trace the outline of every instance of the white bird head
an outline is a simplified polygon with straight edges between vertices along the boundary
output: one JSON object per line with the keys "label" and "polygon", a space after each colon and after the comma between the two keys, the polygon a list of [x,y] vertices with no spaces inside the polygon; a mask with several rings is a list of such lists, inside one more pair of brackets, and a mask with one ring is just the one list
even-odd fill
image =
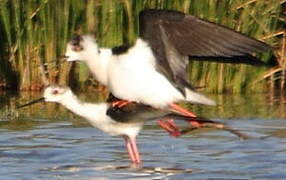
{"label": "white bird head", "polygon": [[18,106],[17,108],[21,108],[27,106],[40,102],[46,101],[47,102],[55,102],[59,103],[63,101],[63,100],[67,100],[74,96],[70,88],[62,86],[56,85],[50,85],[52,86],[48,86],[44,91],[44,93],[43,97],[37,99],[27,103],[23,105]]}
{"label": "white bird head", "polygon": [[46,102],[59,102],[67,97],[68,97],[72,96],[72,90],[71,92],[70,88],[62,86],[54,85],[52,85],[48,87],[44,90],[44,94],[43,97]]}
{"label": "white bird head", "polygon": [[87,58],[93,57],[98,55],[98,47],[96,41],[92,36],[86,35],[74,35],[74,37],[68,42],[66,51],[65,55],[67,59],[67,61],[86,61],[89,59]]}

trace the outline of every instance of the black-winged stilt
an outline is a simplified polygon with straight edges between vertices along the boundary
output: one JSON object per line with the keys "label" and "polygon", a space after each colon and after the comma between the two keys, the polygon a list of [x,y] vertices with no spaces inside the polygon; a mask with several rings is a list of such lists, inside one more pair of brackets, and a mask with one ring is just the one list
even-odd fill
{"label": "black-winged stilt", "polygon": [[185,116],[169,111],[160,110],[141,104],[130,104],[126,106],[122,107],[114,107],[107,103],[99,103],[95,104],[91,103],[87,103],[80,101],[74,93],[67,87],[54,85],[47,87],[44,91],[43,97],[25,104],[17,107],[20,108],[42,101],[59,103],[74,113],[86,119],[95,127],[99,129],[108,134],[116,136],[123,136],[125,140],[127,150],[129,154],[131,161],[135,164],[140,164],[141,162],[139,152],[137,147],[136,138],[143,126],[144,122],[157,119],[179,119],[187,121],[191,121],[194,120],[206,125],[206,127],[211,126],[217,128],[226,130],[237,135],[242,138],[247,137],[242,134],[225,126],[224,124],[201,118],[195,119],[192,117]]}
{"label": "black-winged stilt", "polygon": [[223,26],[206,21],[190,15],[175,11],[169,10],[162,10],[148,9],[140,12],[139,19],[139,37],[133,46],[122,46],[111,49],[98,47],[96,41],[93,37],[84,35],[82,36],[77,35],[68,43],[65,55],[68,61],[84,61],[87,65],[94,76],[99,82],[108,87],[112,94],[119,99],[146,104],[158,108],[168,108],[179,111],[183,114],[195,117],[195,115],[175,104],[177,102],[184,101],[209,105],[215,105],[215,102],[195,91],[188,79],[187,74],[187,66],[190,58],[222,60],[229,62],[239,63],[243,62],[251,64],[262,63],[261,61],[252,59],[245,60],[241,57],[252,57],[253,53],[265,51],[270,49],[268,45]]}

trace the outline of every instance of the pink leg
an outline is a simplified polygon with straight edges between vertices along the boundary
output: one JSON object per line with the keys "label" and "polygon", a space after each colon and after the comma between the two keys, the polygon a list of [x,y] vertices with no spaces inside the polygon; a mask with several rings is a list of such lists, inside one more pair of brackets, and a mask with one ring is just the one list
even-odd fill
{"label": "pink leg", "polygon": [[132,147],[128,137],[126,136],[125,138],[125,142],[128,153],[130,158],[132,162],[135,162],[136,161],[133,153],[132,152]]}
{"label": "pink leg", "polygon": [[179,129],[174,122],[174,121],[175,120],[171,119],[166,120],[168,121],[160,120],[157,121],[160,126],[164,129],[169,132],[171,136],[176,137],[180,136],[181,134],[179,130]]}
{"label": "pink leg", "polygon": [[137,146],[136,142],[136,138],[130,138],[126,136],[125,135],[125,140],[127,149],[130,157],[131,161],[136,164],[140,164],[141,162],[140,156]]}
{"label": "pink leg", "polygon": [[119,108],[129,104],[133,102],[129,101],[123,100],[119,100],[111,103],[113,107],[118,106],[116,107],[120,107]]}
{"label": "pink leg", "polygon": [[196,117],[196,115],[188,110],[176,104],[173,103],[168,106],[173,110],[177,111],[186,116],[195,117]]}
{"label": "pink leg", "polygon": [[[176,104],[173,103],[168,106],[173,110],[177,111],[183,115],[193,117],[197,117],[195,114],[184,108]],[[190,121],[190,123],[191,125],[196,127],[199,128],[202,126],[200,122],[193,120],[195,121]]]}

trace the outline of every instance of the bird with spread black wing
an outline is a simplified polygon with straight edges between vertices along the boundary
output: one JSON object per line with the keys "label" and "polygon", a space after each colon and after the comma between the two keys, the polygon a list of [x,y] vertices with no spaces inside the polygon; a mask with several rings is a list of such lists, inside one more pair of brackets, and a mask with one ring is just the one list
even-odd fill
{"label": "bird with spread black wing", "polygon": [[[108,87],[111,93],[116,97],[123,100],[140,103],[154,107],[163,109],[168,108],[186,115],[196,117],[193,113],[177,105],[177,102],[183,101],[208,105],[215,105],[215,102],[195,91],[187,77],[187,67],[189,62],[189,58],[203,59],[226,59],[226,62],[239,63],[258,64],[263,62],[253,58],[243,58],[246,57],[253,57],[253,54],[266,51],[270,49],[268,45],[262,42],[220,25],[200,19],[196,17],[172,10],[164,10],[150,9],[141,11],[139,15],[139,26],[140,30],[138,38],[133,46],[123,46],[111,49],[105,48],[100,48],[93,37],[84,35],[77,35],[71,39],[67,46],[66,56],[68,61],[84,61],[87,65],[94,76],[100,83]],[[173,127],[171,122],[161,122],[160,125]],[[126,103],[121,101],[119,105],[123,105]]]}

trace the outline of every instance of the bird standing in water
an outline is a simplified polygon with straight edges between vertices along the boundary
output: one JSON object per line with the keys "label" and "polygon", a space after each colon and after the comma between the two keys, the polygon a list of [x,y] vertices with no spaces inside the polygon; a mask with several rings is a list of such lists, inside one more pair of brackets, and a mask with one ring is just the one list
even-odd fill
{"label": "bird standing in water", "polygon": [[[253,53],[267,51],[270,47],[266,44],[225,27],[177,11],[149,9],[141,11],[139,15],[139,36],[133,46],[126,46],[116,47],[112,49],[104,48],[100,48],[93,37],[76,35],[68,44],[65,55],[68,61],[84,61],[87,65],[94,76],[100,83],[106,86],[114,96],[125,101],[114,103],[120,106],[130,102],[142,103],[156,108],[165,109],[171,109],[191,117],[197,117],[193,113],[183,108],[175,103],[185,101],[192,103],[211,105],[215,105],[215,102],[209,99],[195,90],[189,81],[187,75],[187,67],[189,62],[189,58],[200,60],[222,60],[226,62],[254,64],[264,63],[254,58],[244,58],[247,57],[252,57]],[[176,132],[177,130],[172,122],[164,122],[160,121],[161,126],[167,129],[172,129],[168,132]]]}
{"label": "bird standing in water", "polygon": [[[42,101],[59,103],[74,113],[84,118],[94,126],[104,132],[114,136],[123,136],[125,140],[126,147],[130,157],[132,163],[136,164],[140,164],[141,160],[139,152],[137,147],[136,138],[143,126],[144,122],[157,119],[178,119],[187,121],[193,119],[192,117],[184,116],[173,112],[160,110],[141,104],[129,104],[123,107],[114,107],[107,103],[87,103],[80,101],[74,93],[67,87],[53,85],[46,88],[44,91],[43,97],[25,104],[17,107],[20,108]],[[198,119],[196,120],[207,126],[212,125],[217,128],[227,130],[239,136],[242,136],[240,134],[228,128],[222,124],[210,120],[202,119]]]}

